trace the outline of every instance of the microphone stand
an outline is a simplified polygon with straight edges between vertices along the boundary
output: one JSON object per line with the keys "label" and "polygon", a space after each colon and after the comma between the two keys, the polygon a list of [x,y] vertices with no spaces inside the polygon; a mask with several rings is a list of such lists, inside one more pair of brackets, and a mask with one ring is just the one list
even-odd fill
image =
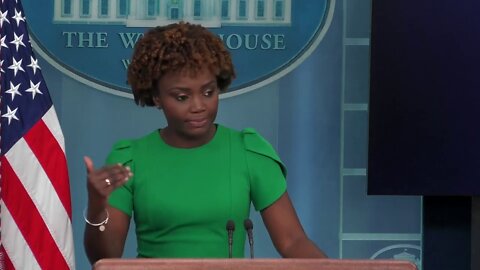
{"label": "microphone stand", "polygon": [[254,257],[254,250],[253,245],[254,247],[253,232],[253,224],[251,220],[247,218],[244,222],[244,226],[247,232],[248,239],[250,248],[250,256],[252,260]]}
{"label": "microphone stand", "polygon": [[229,254],[229,258],[232,258],[233,248],[233,233],[235,229],[235,225],[233,220],[228,220],[226,226],[227,231],[228,235],[228,240]]}

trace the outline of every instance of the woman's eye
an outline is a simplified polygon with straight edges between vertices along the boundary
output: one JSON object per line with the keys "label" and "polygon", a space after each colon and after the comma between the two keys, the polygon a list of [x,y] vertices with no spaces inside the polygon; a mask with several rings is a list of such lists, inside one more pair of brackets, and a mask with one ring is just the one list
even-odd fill
{"label": "woman's eye", "polygon": [[186,95],[179,95],[181,96],[177,96],[176,99],[178,101],[184,101],[188,98],[187,97]]}
{"label": "woman's eye", "polygon": [[204,91],[204,96],[208,96],[207,97],[211,96],[215,93],[215,89],[213,88],[211,88]]}

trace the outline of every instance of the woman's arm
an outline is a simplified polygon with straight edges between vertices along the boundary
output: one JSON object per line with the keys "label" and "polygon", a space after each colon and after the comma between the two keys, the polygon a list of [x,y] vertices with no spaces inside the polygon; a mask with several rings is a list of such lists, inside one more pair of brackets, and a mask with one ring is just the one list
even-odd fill
{"label": "woman's arm", "polygon": [[[122,256],[123,251],[126,238],[128,232],[130,219],[128,215],[115,208],[108,206],[107,209],[109,213],[109,219],[104,231],[100,231],[98,227],[92,226],[88,224],[85,225],[84,238],[84,245],[87,256],[92,265],[101,258],[118,258]],[[106,216],[105,212],[103,209],[98,216],[98,218],[94,218],[94,215],[87,214],[87,218],[92,222],[100,222],[104,220]],[[87,212],[94,212],[90,210]]]}
{"label": "woman's arm", "polygon": [[285,192],[278,200],[261,212],[262,218],[269,233],[275,247],[282,257],[289,258],[325,258],[327,257],[324,252],[317,247],[307,236],[304,231],[294,209],[287,192]]}
{"label": "woman's arm", "polygon": [[[85,163],[87,171],[88,206],[86,210],[85,217],[88,221],[85,225],[84,238],[84,245],[87,256],[92,264],[98,260],[104,258],[117,258],[122,256],[125,242],[129,227],[130,217],[121,211],[108,205],[108,198],[112,191],[125,183],[132,175],[129,169],[120,165],[106,166],[97,170],[94,168],[92,160],[85,156]],[[97,224],[97,225],[104,222],[108,217],[108,222],[103,224],[104,228],[102,232],[102,226],[92,225],[88,223]]]}

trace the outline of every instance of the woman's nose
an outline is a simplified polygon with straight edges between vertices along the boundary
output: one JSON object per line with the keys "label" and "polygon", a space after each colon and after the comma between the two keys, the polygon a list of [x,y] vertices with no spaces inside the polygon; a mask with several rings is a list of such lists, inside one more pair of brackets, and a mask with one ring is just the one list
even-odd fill
{"label": "woman's nose", "polygon": [[205,110],[205,104],[202,96],[193,96],[192,99],[191,108],[190,108],[192,112],[197,112]]}

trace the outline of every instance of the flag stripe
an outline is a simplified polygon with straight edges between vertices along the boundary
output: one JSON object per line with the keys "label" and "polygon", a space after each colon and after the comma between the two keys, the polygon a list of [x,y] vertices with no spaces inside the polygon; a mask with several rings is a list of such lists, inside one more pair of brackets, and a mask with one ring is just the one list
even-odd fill
{"label": "flag stripe", "polygon": [[[8,161],[2,159],[2,166],[4,169],[4,175],[9,181],[5,183],[3,187],[5,192],[3,198],[5,205],[21,233],[24,237],[31,251],[42,269],[68,269],[65,259],[59,250],[49,231],[30,196],[23,186],[16,174],[13,167],[11,167]],[[4,243],[6,250],[8,250],[7,243]],[[35,223],[35,227],[30,225]],[[7,225],[1,229],[6,229]],[[8,236],[3,235],[3,239]],[[17,248],[12,246],[11,249]],[[12,260],[14,259],[9,255]],[[2,208],[2,211],[6,210]]]}
{"label": "flag stripe", "polygon": [[41,216],[41,222],[48,227],[48,231],[51,235],[60,249],[64,254],[68,262],[73,262],[73,243],[70,219],[64,207],[61,206],[60,200],[48,177],[43,170],[40,164],[24,139],[19,139],[6,155],[6,157],[14,172],[21,181],[24,188],[27,192]]}
{"label": "flag stripe", "polygon": [[[5,269],[42,269],[38,263],[20,231],[12,217],[9,210],[6,206],[4,201],[2,199],[1,203],[2,217],[1,221],[2,225],[2,247],[5,251],[5,258],[4,265]],[[2,166],[3,169],[3,163]]]}
{"label": "flag stripe", "polygon": [[63,135],[57,115],[53,103],[50,108],[44,115],[42,118],[44,122],[50,131],[51,133],[55,138],[59,145],[62,149],[62,150],[65,155],[65,144]]}
{"label": "flag stripe", "polygon": [[[2,254],[2,259],[1,266],[2,264],[4,268],[1,270],[14,269],[15,269],[14,266],[8,256],[3,246],[4,245],[0,245],[0,254]],[[32,267],[31,269],[33,269]]]}
{"label": "flag stripe", "polygon": [[63,150],[60,148],[58,143],[48,128],[43,121],[38,121],[24,136],[26,142],[38,160],[54,188],[59,198],[67,212],[71,212],[71,207],[69,182],[64,180],[68,177],[68,173],[66,169],[67,165]]}

